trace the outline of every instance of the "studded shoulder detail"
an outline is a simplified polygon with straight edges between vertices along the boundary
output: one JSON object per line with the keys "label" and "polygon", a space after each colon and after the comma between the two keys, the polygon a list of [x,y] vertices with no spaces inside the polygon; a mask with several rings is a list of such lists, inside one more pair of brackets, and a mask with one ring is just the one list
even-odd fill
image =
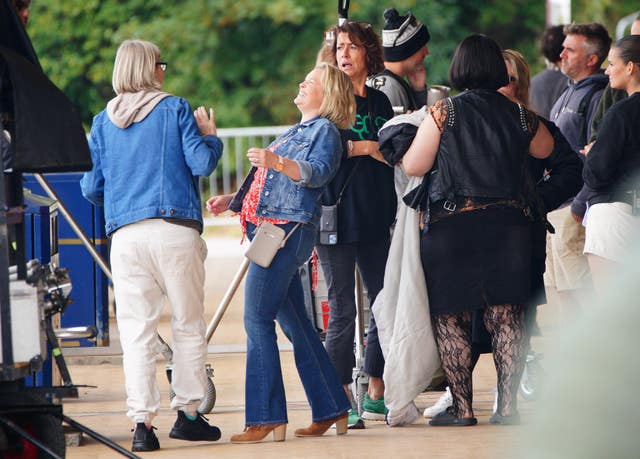
{"label": "studded shoulder detail", "polygon": [[520,123],[522,128],[524,132],[529,132],[529,127],[527,121],[527,119],[526,110],[522,104],[518,103],[519,115]]}
{"label": "studded shoulder detail", "polygon": [[453,102],[450,96],[446,98],[447,110],[448,114],[447,115],[447,126],[451,128],[454,127],[455,123],[455,111]]}

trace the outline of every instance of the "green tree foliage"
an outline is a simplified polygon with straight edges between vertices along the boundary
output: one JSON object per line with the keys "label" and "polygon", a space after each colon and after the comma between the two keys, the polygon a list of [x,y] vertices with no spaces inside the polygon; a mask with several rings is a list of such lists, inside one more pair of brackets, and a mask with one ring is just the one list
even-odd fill
{"label": "green tree foliage", "polygon": [[[215,106],[219,126],[225,127],[295,123],[299,115],[292,101],[297,91],[297,85],[314,64],[324,31],[337,20],[336,2],[332,0],[181,0],[170,2],[159,0],[33,0],[29,32],[46,74],[78,105],[87,126],[113,95],[111,77],[116,48],[126,38],[140,38],[152,41],[159,45],[163,59],[169,63],[164,90],[187,98],[192,105]],[[532,64],[537,60],[536,38],[544,26],[544,3],[521,0],[399,0],[387,4],[374,0],[352,0],[349,18],[370,22],[379,31],[382,26],[384,8],[392,4],[402,13],[409,10],[427,24],[431,33],[430,54],[426,61],[429,82],[446,85],[450,59],[457,44],[463,37],[473,32],[485,33],[497,39],[501,46],[521,50]]]}
{"label": "green tree foliage", "polygon": [[[640,6],[639,2],[614,0],[573,0],[572,5],[572,12],[575,22],[600,22],[605,26],[615,41],[615,31],[618,21],[629,14],[640,11]],[[626,33],[630,32],[627,29]]]}

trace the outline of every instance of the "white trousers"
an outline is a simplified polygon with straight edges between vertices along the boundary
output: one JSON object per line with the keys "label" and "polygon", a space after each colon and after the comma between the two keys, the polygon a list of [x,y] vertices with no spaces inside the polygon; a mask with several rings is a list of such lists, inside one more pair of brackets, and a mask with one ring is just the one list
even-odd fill
{"label": "white trousers", "polygon": [[204,396],[206,385],[205,363],[206,355],[205,326],[203,314],[206,244],[194,229],[166,222],[161,219],[148,219],[128,225],[116,231],[113,236],[110,256],[117,313],[116,314],[122,348],[128,410],[127,414],[133,422],[150,422],[158,413],[161,400],[156,378],[156,357],[158,350],[157,327],[165,297],[168,301],[172,311],[173,359],[172,387],[176,395],[170,404],[173,409],[195,410]]}

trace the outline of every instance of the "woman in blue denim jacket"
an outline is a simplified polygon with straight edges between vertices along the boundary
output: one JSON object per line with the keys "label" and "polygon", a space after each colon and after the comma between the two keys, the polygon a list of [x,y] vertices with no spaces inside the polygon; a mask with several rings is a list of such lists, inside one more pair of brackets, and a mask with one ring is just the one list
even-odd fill
{"label": "woman in blue denim jacket", "polygon": [[132,451],[152,451],[160,447],[150,422],[159,412],[160,396],[155,376],[157,325],[166,298],[171,305],[174,358],[172,385],[175,395],[170,406],[179,412],[170,434],[173,439],[214,441],[220,439],[220,430],[206,422],[197,411],[206,389],[205,359],[206,355],[205,326],[203,316],[206,245],[200,236],[202,229],[201,203],[197,176],[207,176],[213,171],[222,153],[222,143],[217,136],[212,108],[209,117],[202,106],[193,115],[187,101],[161,91],[167,64],[160,61],[160,51],[154,43],[138,40],[127,40],[119,47],[114,65],[113,86],[117,95],[94,119],[89,143],[94,168],[83,176],[81,183],[83,195],[95,204],[104,206],[106,230],[112,241],[110,256],[127,394],[128,415],[136,425],[132,447]]}
{"label": "woman in blue denim jacket", "polygon": [[328,64],[319,64],[304,80],[294,101],[302,115],[301,122],[276,139],[268,148],[250,148],[247,155],[253,167],[237,194],[212,197],[207,203],[208,210],[216,215],[228,209],[238,212],[246,234],[252,239],[256,226],[265,221],[278,225],[288,233],[293,230],[284,247],[279,250],[268,269],[250,263],[245,288],[244,322],[247,338],[245,431],[230,438],[232,443],[252,443],[260,441],[273,431],[275,441],[284,441],[287,421],[286,403],[275,329],[275,319],[293,345],[296,366],[312,410],[312,423],[309,427],[295,430],[298,437],[321,436],[335,421],[338,435],[346,433],[346,418],[350,405],[332,364],[306,312],[298,268],[310,257],[317,233],[320,214],[319,195],[338,169],[342,148],[337,126],[344,129],[354,122],[355,104],[350,79],[335,67]]}

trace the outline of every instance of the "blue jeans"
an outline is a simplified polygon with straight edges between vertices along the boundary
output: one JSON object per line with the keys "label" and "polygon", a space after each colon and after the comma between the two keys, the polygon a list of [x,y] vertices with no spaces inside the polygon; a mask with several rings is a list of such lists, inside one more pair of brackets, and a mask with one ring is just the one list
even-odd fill
{"label": "blue jeans", "polygon": [[[320,421],[336,417],[350,408],[350,403],[339,381],[335,370],[305,310],[303,292],[298,269],[310,257],[315,240],[316,230],[312,224],[304,224],[297,228],[283,248],[279,250],[269,268],[263,268],[253,263],[249,266],[245,287],[245,299],[244,322],[247,338],[246,383],[245,391],[246,425],[287,423],[287,415],[285,394],[275,328],[275,319],[293,345],[296,366],[312,411],[312,421]],[[247,221],[247,235],[252,239],[255,226]],[[288,233],[294,227],[295,222],[280,226]]]}
{"label": "blue jeans", "polygon": [[[372,305],[383,285],[385,268],[391,241],[387,240],[369,243],[348,243],[333,245],[317,245],[316,249],[328,287],[330,313],[325,342],[325,347],[336,369],[341,383],[346,384],[351,383],[355,361],[353,346],[355,335],[356,308],[354,271],[357,264],[368,292],[369,301]],[[370,376],[382,378],[384,370],[384,358],[380,346],[374,317],[371,313],[365,352],[364,371]]]}

